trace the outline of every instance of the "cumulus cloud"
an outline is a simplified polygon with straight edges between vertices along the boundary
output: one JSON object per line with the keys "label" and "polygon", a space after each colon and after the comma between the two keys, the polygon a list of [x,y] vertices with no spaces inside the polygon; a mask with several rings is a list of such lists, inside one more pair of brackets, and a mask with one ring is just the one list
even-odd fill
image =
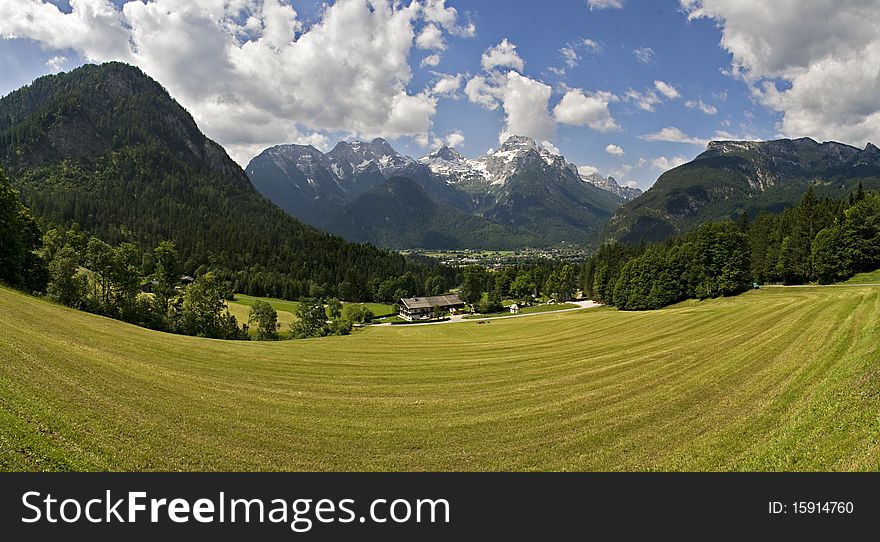
{"label": "cumulus cloud", "polygon": [[427,66],[431,67],[435,67],[439,64],[441,60],[441,56],[438,54],[433,54],[424,58],[420,63],[420,67],[424,67]]}
{"label": "cumulus cloud", "polygon": [[511,68],[521,72],[524,70],[524,62],[516,51],[516,45],[509,42],[505,37],[499,44],[486,50],[482,55],[481,64],[484,70],[491,70],[494,68]]}
{"label": "cumulus cloud", "polygon": [[548,105],[552,90],[550,86],[522,75],[514,71],[509,71],[507,75],[507,82],[501,91],[502,105],[506,115],[506,126],[499,136],[499,141],[503,142],[512,135],[519,135],[531,137],[538,141],[550,140],[555,134],[555,123],[548,110]]}
{"label": "cumulus cloud", "polygon": [[448,74],[437,74],[438,78],[432,89],[433,93],[438,96],[457,96],[462,84],[464,78],[463,74],[450,75]]}
{"label": "cumulus cloud", "polygon": [[586,177],[600,173],[597,167],[589,165],[583,165],[578,167],[578,171],[580,175]]}
{"label": "cumulus cloud", "polygon": [[[505,38],[498,45],[486,50],[482,56],[483,74],[472,77],[464,86],[464,93],[470,101],[491,110],[502,108],[505,114],[505,125],[498,138],[502,142],[512,135],[526,136],[550,145],[558,123],[580,126],[586,126],[600,132],[619,128],[607,107],[610,102],[618,100],[613,94],[603,91],[587,93],[580,89],[566,88],[564,96],[551,111],[550,102],[553,92],[551,86],[520,73],[525,64],[516,52],[516,46]],[[581,40],[582,47],[590,40]]]}
{"label": "cumulus cloud", "polygon": [[475,35],[476,29],[475,25],[470,21],[465,24],[460,24],[460,20],[456,8],[445,5],[445,0],[425,0],[423,7],[423,13],[424,19],[428,22],[436,23],[445,29],[451,34],[456,36],[471,37]]}
{"label": "cumulus cloud", "polygon": [[716,107],[712,105],[704,103],[702,100],[690,100],[685,102],[686,107],[694,109],[698,109],[702,112],[707,115],[714,115],[718,112]]}
{"label": "cumulus cloud", "polygon": [[66,62],[67,62],[67,58],[63,56],[53,56],[46,61],[46,66],[54,73],[58,73],[62,71]]}
{"label": "cumulus cloud", "polygon": [[553,154],[557,155],[561,155],[561,151],[554,145],[549,141],[545,140],[540,142],[540,145],[547,150]]}
{"label": "cumulus cloud", "polygon": [[682,156],[677,156],[670,158],[664,156],[660,156],[651,161],[651,163],[655,169],[662,171],[666,171],[688,162],[689,160]]}
{"label": "cumulus cloud", "polygon": [[461,131],[455,131],[449,133],[445,135],[444,141],[445,145],[453,148],[460,147],[465,142],[465,137]]}
{"label": "cumulus cloud", "polygon": [[680,94],[676,88],[670,84],[659,80],[655,80],[654,83],[656,89],[663,95],[669,99],[676,99],[680,97]]}
{"label": "cumulus cloud", "polygon": [[747,83],[758,100],[767,107],[782,113],[781,132],[790,137],[809,136],[819,140],[836,140],[861,145],[880,138],[880,82],[880,13],[876,0],[843,0],[836,2],[801,2],[778,0],[680,0],[682,9],[690,19],[712,19],[722,30],[721,46],[732,55],[731,74]]}
{"label": "cumulus cloud", "polygon": [[587,4],[591,10],[616,9],[621,9],[623,6],[623,0],[588,0]]}
{"label": "cumulus cloud", "polygon": [[677,127],[666,127],[656,132],[640,136],[639,138],[647,141],[684,143],[705,146],[708,144],[708,140],[689,136]]}
{"label": "cumulus cloud", "polygon": [[602,132],[618,129],[619,127],[612,116],[609,109],[609,103],[619,99],[611,93],[602,91],[586,95],[579,89],[570,89],[563,97],[554,109],[553,113],[556,120],[561,123],[576,126],[587,126],[595,130]]}
{"label": "cumulus cloud", "polygon": [[427,24],[422,30],[416,39],[416,46],[422,49],[437,50],[444,50],[446,47],[442,32],[439,27],[434,24]]}
{"label": "cumulus cloud", "polygon": [[[342,0],[324,6],[316,22],[305,27],[290,4],[276,0],[213,0],[193,3],[176,0],[127,1],[120,9],[107,0],[71,0],[69,14],[44,0],[21,2],[0,0],[0,38],[31,38],[48,50],[74,51],[90,62],[119,60],[135,64],[164,85],[191,112],[207,135],[221,142],[240,163],[247,162],[256,147],[299,140],[321,142],[322,132],[340,131],[360,137],[429,137],[439,96],[427,90],[407,90],[413,75],[407,59],[414,45],[437,51],[445,46],[444,32],[450,35],[473,35],[473,23],[461,24],[456,11],[440,0],[403,4],[389,0]],[[439,62],[438,55],[426,65]]]}
{"label": "cumulus cloud", "polygon": [[477,75],[467,82],[464,92],[470,102],[480,105],[490,110],[494,110],[498,108],[499,87],[490,83],[490,79],[481,75]]}
{"label": "cumulus cloud", "polygon": [[652,48],[648,47],[641,47],[633,50],[633,54],[640,63],[648,64],[652,62],[655,55],[655,53]]}
{"label": "cumulus cloud", "polygon": [[617,145],[613,144],[608,144],[605,149],[607,153],[617,156],[621,156],[625,154],[624,149]]}

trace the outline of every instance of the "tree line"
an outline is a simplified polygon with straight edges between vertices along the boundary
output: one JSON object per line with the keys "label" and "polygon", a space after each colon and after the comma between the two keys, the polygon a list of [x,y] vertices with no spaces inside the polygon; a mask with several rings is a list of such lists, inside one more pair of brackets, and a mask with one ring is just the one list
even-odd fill
{"label": "tree line", "polygon": [[737,222],[706,223],[691,231],[651,245],[606,244],[581,268],[580,281],[585,294],[596,300],[623,310],[644,310],[660,308],[690,298],[702,299],[739,294],[757,283],[801,284],[811,282],[828,283],[844,280],[860,272],[873,270],[880,267],[880,195],[866,193],[861,185],[845,200],[818,198],[810,187],[796,206],[776,214],[762,212],[752,221],[744,213]]}

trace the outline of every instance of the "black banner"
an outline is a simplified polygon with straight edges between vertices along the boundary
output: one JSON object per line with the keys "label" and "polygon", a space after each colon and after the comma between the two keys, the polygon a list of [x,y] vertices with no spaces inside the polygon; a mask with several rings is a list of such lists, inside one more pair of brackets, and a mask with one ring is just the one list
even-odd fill
{"label": "black banner", "polygon": [[782,473],[697,474],[693,473],[236,473],[70,473],[50,474],[0,473],[0,526],[5,540],[62,539],[73,536],[99,540],[211,539],[296,540],[382,539],[387,540],[445,540],[486,536],[514,539],[626,538],[645,534],[708,539],[735,536],[832,536],[837,540],[880,529],[880,474]]}

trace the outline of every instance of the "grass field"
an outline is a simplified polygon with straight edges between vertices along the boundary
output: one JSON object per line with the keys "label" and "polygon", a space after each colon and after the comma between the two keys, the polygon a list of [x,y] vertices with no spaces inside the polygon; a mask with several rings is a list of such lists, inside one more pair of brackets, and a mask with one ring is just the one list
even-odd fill
{"label": "grass field", "polygon": [[350,336],[274,343],[225,342],[163,334],[64,308],[1,288],[0,297],[0,469],[49,470],[879,470],[880,459],[880,287],[766,288],[734,298],[687,304],[655,312],[620,312],[605,308],[501,320],[488,327],[471,322],[432,326],[368,328]]}
{"label": "grass field", "polygon": [[[235,300],[227,303],[230,314],[234,315],[239,323],[247,323],[250,309],[256,301],[264,301],[270,303],[278,314],[279,332],[282,337],[287,337],[290,324],[296,321],[295,311],[300,304],[296,301],[291,301],[265,297],[258,297],[241,294],[235,294]],[[370,308],[375,317],[379,317],[394,314],[393,306],[387,304],[373,303],[361,303],[366,307]],[[253,329],[250,335],[255,335],[257,329]]]}
{"label": "grass field", "polygon": [[880,269],[871,272],[867,272],[858,274],[851,278],[844,283],[849,284],[880,284]]}
{"label": "grass field", "polygon": [[[577,308],[577,305],[569,303],[558,303],[556,304],[544,304],[531,306],[522,308],[519,312],[519,314],[531,314],[556,311]],[[511,314],[508,308],[500,312],[481,315],[467,316],[463,317],[466,319],[494,318],[496,317],[510,316]]]}

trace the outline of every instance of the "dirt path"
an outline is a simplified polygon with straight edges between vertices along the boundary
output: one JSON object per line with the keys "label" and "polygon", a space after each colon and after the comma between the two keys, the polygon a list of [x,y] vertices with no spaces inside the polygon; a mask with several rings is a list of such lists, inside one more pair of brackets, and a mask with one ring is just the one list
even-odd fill
{"label": "dirt path", "polygon": [[571,301],[566,303],[577,305],[577,307],[568,309],[522,314],[513,314],[506,316],[501,316],[478,318],[471,318],[465,319],[463,315],[457,315],[451,316],[448,320],[418,323],[400,324],[383,323],[381,324],[374,324],[368,327],[382,327],[395,325],[396,327],[405,326],[415,326],[434,325],[449,324],[459,322],[475,322],[527,317],[550,314],[555,314],[569,312],[598,307],[602,305],[591,300],[583,301]]}

